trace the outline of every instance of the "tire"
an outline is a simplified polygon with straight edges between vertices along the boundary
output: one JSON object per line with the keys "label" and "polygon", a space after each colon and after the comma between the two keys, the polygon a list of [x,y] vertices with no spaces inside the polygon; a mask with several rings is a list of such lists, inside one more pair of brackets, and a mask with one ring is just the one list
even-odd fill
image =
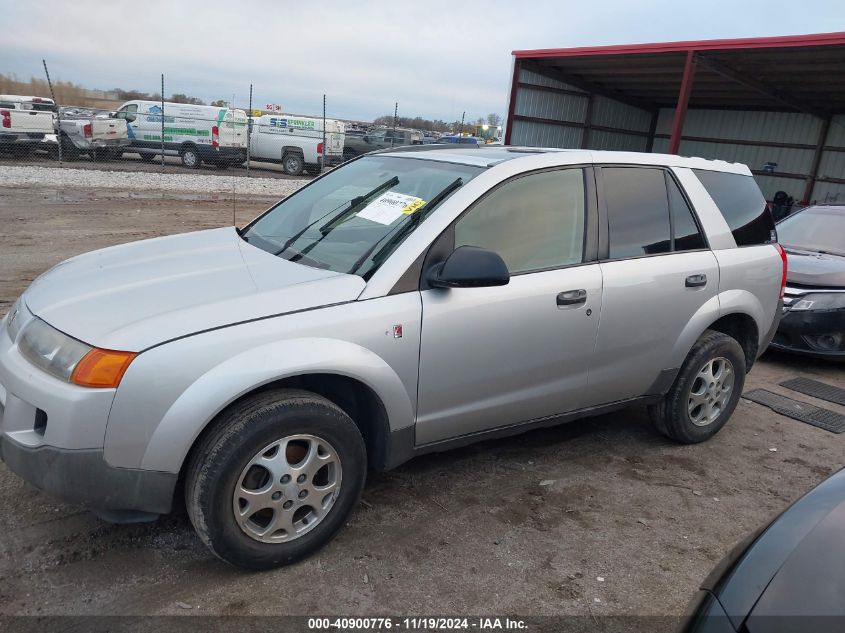
{"label": "tire", "polygon": [[[327,399],[307,391],[282,388],[249,396],[222,414],[211,431],[206,434],[192,452],[186,472],[185,497],[189,516],[200,538],[216,556],[233,565],[254,570],[265,570],[293,563],[311,554],[331,540],[343,525],[360,498],[366,477],[367,461],[364,441],[356,425],[346,413]],[[289,452],[292,447],[319,460],[303,483],[291,469]],[[261,488],[263,498],[245,503],[241,493]],[[269,455],[268,468],[250,464]],[[324,508],[319,517],[311,499]],[[335,488],[315,489],[319,485],[330,485],[333,477]],[[333,456],[337,461],[318,465]],[[286,527],[291,531],[284,534],[278,526]],[[272,449],[280,440],[282,448]]]}
{"label": "tire", "polygon": [[183,148],[180,152],[180,156],[183,166],[190,169],[198,169],[202,164],[202,159],[196,147],[190,145]]}
{"label": "tire", "polygon": [[742,348],[735,339],[725,334],[708,329],[698,340],[687,356],[670,390],[660,402],[649,407],[649,414],[658,431],[677,442],[688,444],[702,442],[711,438],[727,423],[734,411],[742,394],[746,372],[745,354]]}
{"label": "tire", "polygon": [[107,148],[98,148],[89,152],[89,155],[92,160],[98,162],[102,162],[108,160],[110,157],[110,150]]}
{"label": "tire", "polygon": [[111,148],[108,154],[108,158],[112,160],[118,160],[122,158],[124,151],[122,148]]}
{"label": "tire", "polygon": [[282,165],[284,173],[291,176],[296,176],[301,175],[304,169],[304,160],[302,155],[293,152],[289,152],[284,155],[282,159]]}

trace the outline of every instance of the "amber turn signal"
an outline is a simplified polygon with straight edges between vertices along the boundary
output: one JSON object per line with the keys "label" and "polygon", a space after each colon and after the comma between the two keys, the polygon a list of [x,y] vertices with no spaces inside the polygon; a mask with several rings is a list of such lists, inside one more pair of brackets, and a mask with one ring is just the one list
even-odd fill
{"label": "amber turn signal", "polygon": [[100,388],[114,388],[118,386],[125,372],[138,353],[107,350],[94,348],[83,357],[76,366],[71,376],[71,382],[80,386]]}

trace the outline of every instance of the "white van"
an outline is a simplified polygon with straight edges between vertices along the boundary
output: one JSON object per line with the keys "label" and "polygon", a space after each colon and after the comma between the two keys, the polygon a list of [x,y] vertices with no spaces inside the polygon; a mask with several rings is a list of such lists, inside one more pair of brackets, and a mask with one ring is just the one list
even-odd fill
{"label": "white van", "polygon": [[326,118],[325,144],[323,148],[323,122],[321,118],[302,117],[282,114],[271,114],[253,118],[251,137],[250,157],[260,161],[280,163],[288,175],[299,175],[306,169],[315,172],[319,171],[321,160],[330,165],[343,162],[345,127],[343,122]]}
{"label": "white van", "polygon": [[247,135],[247,116],[243,110],[218,107],[164,102],[164,113],[160,102],[136,100],[125,103],[116,113],[116,117],[126,119],[131,143],[126,152],[137,152],[143,160],[151,161],[162,152],[162,115],[164,119],[164,154],[169,155],[179,155],[185,168],[197,168],[204,162],[223,167],[232,164],[242,164],[246,159]]}

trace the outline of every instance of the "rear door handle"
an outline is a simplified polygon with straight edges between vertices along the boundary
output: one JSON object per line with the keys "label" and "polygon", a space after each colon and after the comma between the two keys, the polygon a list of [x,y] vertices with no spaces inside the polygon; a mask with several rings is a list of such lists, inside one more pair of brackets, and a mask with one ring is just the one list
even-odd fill
{"label": "rear door handle", "polygon": [[691,288],[702,287],[706,286],[707,280],[706,274],[697,274],[686,277],[685,284],[686,287]]}
{"label": "rear door handle", "polygon": [[567,306],[587,303],[586,302],[587,296],[587,291],[584,289],[578,289],[576,290],[572,290],[561,292],[557,295],[556,302],[558,306]]}

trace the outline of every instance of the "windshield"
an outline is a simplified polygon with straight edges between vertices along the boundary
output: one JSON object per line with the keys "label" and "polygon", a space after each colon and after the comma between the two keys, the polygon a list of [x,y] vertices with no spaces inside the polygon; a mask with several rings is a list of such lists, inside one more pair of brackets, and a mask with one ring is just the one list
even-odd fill
{"label": "windshield", "polygon": [[375,155],[365,157],[338,168],[282,201],[244,230],[241,237],[250,244],[288,260],[338,272],[356,274],[368,279],[404,239],[444,200],[456,190],[482,172],[483,168],[402,157]]}
{"label": "windshield", "polygon": [[801,250],[818,251],[845,256],[845,210],[829,207],[811,207],[785,219],[777,225],[778,240],[782,245]]}

